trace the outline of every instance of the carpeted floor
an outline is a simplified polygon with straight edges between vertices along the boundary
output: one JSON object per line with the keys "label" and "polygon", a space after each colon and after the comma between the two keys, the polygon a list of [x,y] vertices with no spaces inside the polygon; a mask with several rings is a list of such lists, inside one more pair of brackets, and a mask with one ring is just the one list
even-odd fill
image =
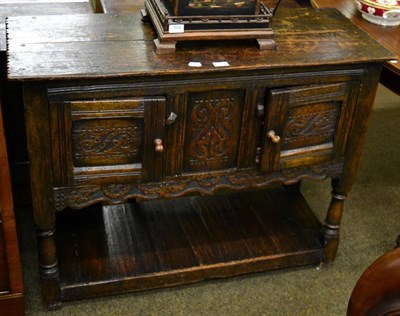
{"label": "carpeted floor", "polygon": [[[376,259],[394,246],[395,240],[400,231],[400,148],[399,144],[400,114],[400,98],[380,85],[356,183],[346,202],[341,233],[341,245],[334,265],[320,271],[313,266],[262,273],[205,282],[189,285],[65,303],[61,310],[48,313],[44,312],[41,305],[38,281],[36,249],[34,231],[26,209],[20,220],[22,246],[21,247],[24,271],[26,307],[27,315],[216,315],[338,315],[345,315],[348,300],[354,286],[362,272]],[[323,221],[330,198],[330,182],[326,181],[322,183],[304,182],[302,190],[319,219]]]}

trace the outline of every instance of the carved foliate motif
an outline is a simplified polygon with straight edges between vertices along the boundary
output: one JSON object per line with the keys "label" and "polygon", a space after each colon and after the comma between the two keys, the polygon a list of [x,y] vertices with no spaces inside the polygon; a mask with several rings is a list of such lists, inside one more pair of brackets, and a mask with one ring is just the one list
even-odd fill
{"label": "carved foliate motif", "polygon": [[72,138],[74,165],[81,166],[106,165],[120,163],[131,163],[140,162],[141,158],[140,154],[143,146],[143,126],[142,121],[136,120],[118,121],[115,125],[110,122],[109,126],[104,126],[100,121],[87,121],[83,120],[73,123]]}
{"label": "carved foliate motif", "polygon": [[333,141],[334,136],[339,113],[339,109],[335,105],[322,110],[320,109],[316,111],[305,111],[301,113],[294,112],[290,113],[285,127],[283,143],[283,149],[299,148],[298,144],[303,147],[305,141],[308,146],[321,144]]}
{"label": "carved foliate motif", "polygon": [[234,99],[216,99],[214,100],[205,100],[195,101],[195,105],[191,115],[193,134],[192,145],[193,143],[193,152],[197,158],[193,163],[197,160],[209,159],[222,160],[227,160],[226,151],[227,141],[231,138],[232,104]]}
{"label": "carved foliate motif", "polygon": [[236,172],[231,174],[221,174],[183,177],[178,179],[172,179],[159,182],[115,184],[94,185],[78,187],[64,187],[54,188],[54,197],[57,210],[61,210],[67,207],[76,208],[82,208],[100,202],[111,204],[122,203],[129,199],[150,200],[164,198],[176,198],[195,193],[205,195],[212,194],[221,189],[234,191],[255,188],[265,188],[274,183],[279,183],[288,184],[296,182],[302,179],[323,179],[328,177],[339,178],[343,168],[343,158],[338,160],[311,166],[302,166],[265,174],[255,169]]}
{"label": "carved foliate motif", "polygon": [[289,142],[294,140],[294,138],[306,138],[312,136],[316,136],[331,135],[334,133],[337,117],[338,112],[336,108],[335,108],[322,112],[313,112],[300,115],[290,116],[287,124],[285,130],[285,142]]}
{"label": "carved foliate motif", "polygon": [[220,93],[206,94],[194,94],[188,107],[189,109],[187,117],[187,143],[185,157],[187,171],[195,171],[206,168],[215,169],[220,169],[233,167],[235,162],[236,152],[235,143],[237,143],[239,133],[241,117],[241,113],[240,109],[243,103],[242,97],[242,93],[237,91],[221,91]]}

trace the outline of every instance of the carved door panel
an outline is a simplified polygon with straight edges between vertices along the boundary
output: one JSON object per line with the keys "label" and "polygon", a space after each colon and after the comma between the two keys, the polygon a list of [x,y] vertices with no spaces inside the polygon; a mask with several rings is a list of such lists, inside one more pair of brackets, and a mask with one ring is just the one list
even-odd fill
{"label": "carved door panel", "polygon": [[51,122],[53,155],[52,160],[53,166],[53,180],[55,186],[68,186],[76,184],[105,183],[117,183],[140,180],[155,180],[162,177],[163,161],[163,147],[166,101],[164,97],[150,97],[148,98],[135,98],[67,101],[51,104]]}
{"label": "carved door panel", "polygon": [[267,109],[262,137],[261,170],[265,172],[304,165],[309,165],[341,157],[344,153],[351,124],[346,123],[351,120],[356,102],[358,87],[358,83],[344,83],[308,86],[302,86],[291,88],[269,90],[267,105]]}
{"label": "carved door panel", "polygon": [[211,172],[237,168],[238,162],[238,155],[245,93],[244,90],[215,90],[217,91],[199,92],[188,93],[187,100],[185,137],[183,157],[183,173],[204,172]]}

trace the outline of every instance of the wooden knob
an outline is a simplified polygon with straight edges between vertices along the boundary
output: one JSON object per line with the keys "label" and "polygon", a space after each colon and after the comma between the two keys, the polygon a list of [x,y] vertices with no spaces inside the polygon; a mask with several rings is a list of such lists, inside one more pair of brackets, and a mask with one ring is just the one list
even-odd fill
{"label": "wooden knob", "polygon": [[272,142],[277,144],[278,143],[280,142],[280,136],[276,135],[276,134],[274,130],[272,130],[268,132],[267,135],[268,138],[271,139]]}
{"label": "wooden knob", "polygon": [[163,152],[164,148],[162,144],[162,140],[158,138],[154,140],[155,150],[155,151],[159,153]]}

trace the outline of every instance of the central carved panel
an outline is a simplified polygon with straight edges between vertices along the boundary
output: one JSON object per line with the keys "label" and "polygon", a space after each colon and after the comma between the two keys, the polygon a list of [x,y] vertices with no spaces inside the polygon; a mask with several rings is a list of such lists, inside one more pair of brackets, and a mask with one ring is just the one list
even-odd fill
{"label": "central carved panel", "polygon": [[186,119],[186,130],[184,160],[184,168],[185,172],[213,170],[217,170],[236,167],[241,122],[242,116],[244,97],[243,91],[231,90],[227,91],[216,91],[205,93],[195,93],[189,95]]}

